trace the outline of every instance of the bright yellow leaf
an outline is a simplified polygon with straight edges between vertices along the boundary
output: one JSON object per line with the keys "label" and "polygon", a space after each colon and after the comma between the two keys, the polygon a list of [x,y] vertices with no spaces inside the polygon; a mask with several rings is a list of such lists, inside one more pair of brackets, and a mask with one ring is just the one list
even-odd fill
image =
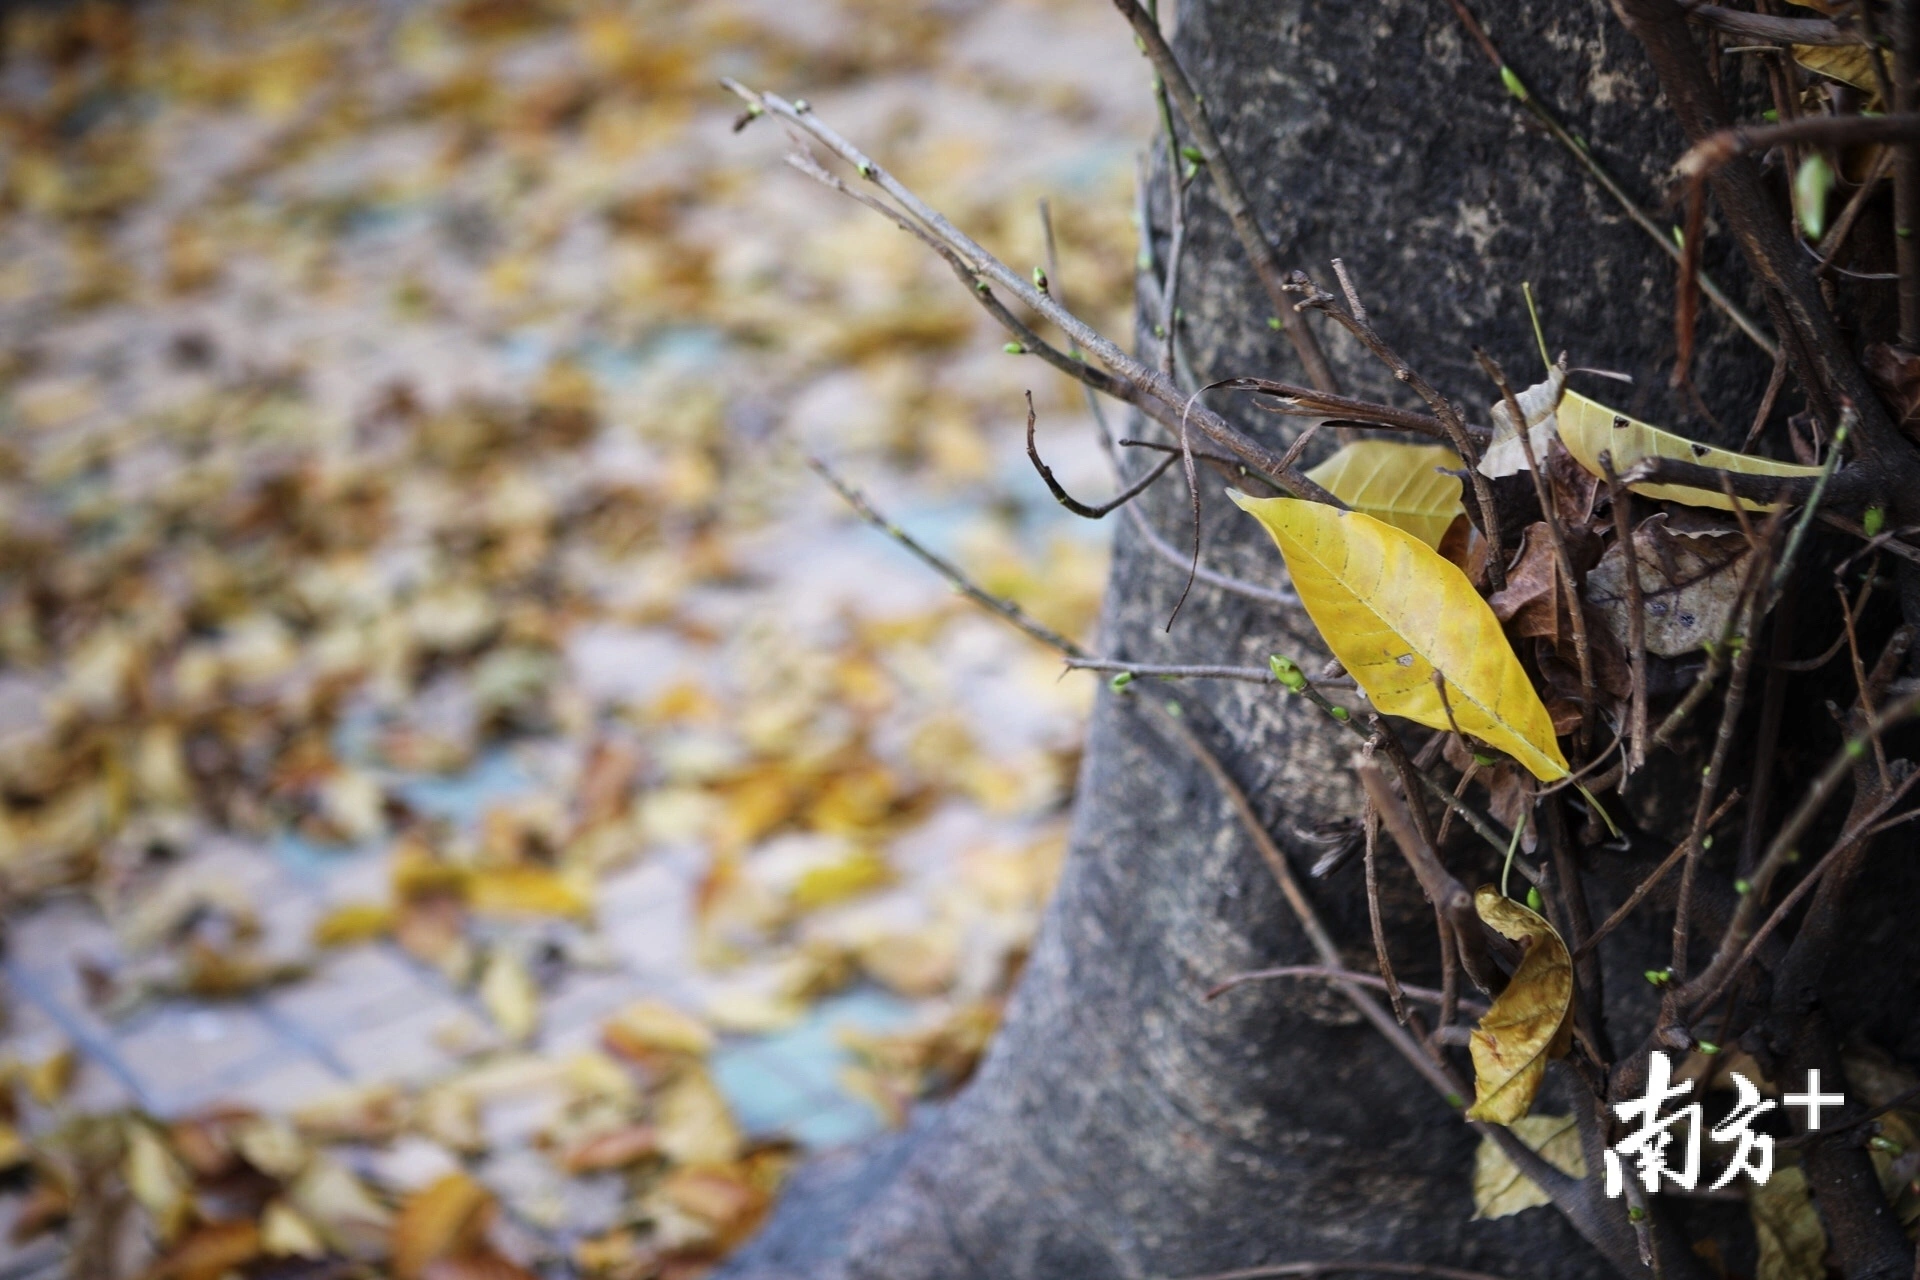
{"label": "bright yellow leaf", "polygon": [[1441,469],[1457,471],[1464,465],[1455,451],[1443,445],[1415,445],[1368,439],[1347,445],[1306,474],[1350,506],[1416,536],[1428,545],[1437,548],[1450,523],[1463,511],[1460,478]]}
{"label": "bright yellow leaf", "polygon": [[1543,917],[1485,885],[1475,892],[1475,907],[1482,921],[1505,937],[1525,944],[1526,952],[1507,985],[1473,1031],[1469,1047],[1475,1070],[1476,1101],[1466,1114],[1471,1119],[1509,1125],[1525,1117],[1543,1081],[1547,1060],[1565,1054],[1571,1040],[1570,1012],[1573,988],[1571,957],[1563,940]]}
{"label": "bright yellow leaf", "polygon": [[[1301,600],[1330,649],[1378,710],[1445,731],[1457,723],[1461,731],[1511,755],[1541,780],[1555,780],[1569,773],[1546,709],[1515,656],[1493,612],[1463,573],[1417,537],[1365,514],[1289,498],[1255,499],[1233,492],[1232,499],[1264,524],[1281,550]],[[1434,678],[1436,671],[1445,677],[1445,699]]]}
{"label": "bright yellow leaf", "polygon": [[[1572,391],[1564,393],[1557,412],[1559,438],[1575,459],[1593,475],[1603,475],[1598,454],[1610,450],[1614,472],[1623,473],[1641,460],[1656,458],[1691,463],[1739,474],[1784,477],[1814,477],[1820,469],[1713,448],[1628,417]],[[1633,484],[1631,490],[1644,496],[1733,511],[1734,507],[1721,491],[1668,484]],[[1772,510],[1768,504],[1742,499],[1741,504],[1749,511]]]}
{"label": "bright yellow leaf", "polygon": [[583,877],[532,866],[505,866],[474,871],[467,883],[468,903],[476,913],[484,915],[544,915],[584,919],[593,915],[591,881]]}

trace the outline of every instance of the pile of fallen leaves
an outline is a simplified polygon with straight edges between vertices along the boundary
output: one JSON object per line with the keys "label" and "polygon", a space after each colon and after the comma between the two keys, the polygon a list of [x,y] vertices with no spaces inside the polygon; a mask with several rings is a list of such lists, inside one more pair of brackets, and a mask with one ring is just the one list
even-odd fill
{"label": "pile of fallen leaves", "polygon": [[[818,29],[794,30],[751,5],[452,0],[430,5],[85,4],[7,13],[0,90],[0,415],[0,892],[11,916],[76,893],[99,910],[120,946],[82,972],[94,1012],[113,1020],[163,1000],[236,1000],[303,979],[336,947],[390,945],[439,974],[487,1015],[453,1075],[422,1086],[358,1089],[295,1114],[85,1115],[66,1103],[72,1051],[11,1067],[1,1137],[16,1245],[59,1231],[79,1274],[509,1276],[562,1255],[593,1275],[678,1274],[712,1260],[758,1221],[789,1152],[742,1136],[702,1062],[715,1036],[790,1026],[822,995],[866,981],[927,1005],[922,1024],[898,1035],[848,1034],[849,1087],[897,1123],[914,1101],[962,1082],[986,1044],[1053,879],[1085,690],[1055,689],[1053,663],[996,635],[935,591],[890,608],[850,598],[803,610],[780,541],[839,554],[783,428],[819,431],[937,501],[990,492],[988,429],[1027,384],[918,253],[801,201],[773,217],[745,188],[713,77],[743,69],[828,90],[932,67],[958,18],[822,0]],[[563,971],[604,964],[598,882],[666,848],[705,859],[694,949],[718,978],[698,1015],[645,1001],[606,1020],[597,1046],[545,1047],[541,1000]],[[1003,509],[969,523],[956,542],[980,578],[1065,628],[1091,619],[1102,555]],[[385,858],[385,892],[337,901],[291,944],[238,882],[199,863],[211,842]],[[619,1199],[619,1227],[565,1240],[474,1175],[494,1107],[527,1109],[540,1158]],[[989,233],[1038,246],[1028,184],[980,181],[995,147],[936,135],[915,162]],[[1124,307],[1132,259],[1122,199],[1103,195],[1057,215],[1078,294],[1094,307]],[[508,759],[536,784],[459,822],[417,800],[419,779],[462,779]],[[956,805],[999,825],[930,873],[901,865],[895,845]],[[1033,711],[1000,741],[968,690],[997,681]],[[1051,81],[1037,108],[1084,123],[1098,106]]]}

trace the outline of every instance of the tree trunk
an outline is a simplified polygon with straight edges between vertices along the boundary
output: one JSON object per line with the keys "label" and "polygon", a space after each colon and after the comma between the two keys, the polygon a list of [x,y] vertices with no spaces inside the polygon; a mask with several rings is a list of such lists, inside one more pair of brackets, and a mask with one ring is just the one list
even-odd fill
{"label": "tree trunk", "polygon": [[[1316,958],[1221,792],[1147,702],[1178,702],[1182,723],[1215,751],[1246,790],[1356,969],[1374,969],[1358,868],[1308,881],[1319,833],[1354,820],[1361,806],[1349,764],[1353,741],[1302,700],[1243,683],[1140,684],[1101,697],[1092,721],[1065,873],[1000,1035],[972,1085],[904,1134],[803,1170],[767,1229],[728,1268],[732,1277],[1067,1278],[1179,1276],[1270,1263],[1366,1257],[1473,1267],[1512,1277],[1598,1277],[1614,1270],[1550,1208],[1491,1222],[1469,1220],[1473,1134],[1331,987],[1313,981],[1252,983],[1208,1004],[1201,993],[1232,972]],[[1376,328],[1431,380],[1482,420],[1493,397],[1470,352],[1482,345],[1524,386],[1538,360],[1520,285],[1532,281],[1549,341],[1581,365],[1631,373],[1635,387],[1607,393],[1621,407],[1702,437],[1716,435],[1667,390],[1673,354],[1673,264],[1508,96],[1484,53],[1441,0],[1186,0],[1175,43],[1283,259],[1333,288],[1330,258],[1344,258]],[[1601,0],[1475,0],[1477,13],[1513,65],[1646,207],[1662,204],[1666,171],[1685,146],[1638,47]],[[1167,633],[1184,578],[1116,516],[1116,547],[1098,650],[1143,662],[1264,663],[1274,652],[1317,668],[1326,653],[1306,616],[1198,585]],[[1194,184],[1181,296],[1195,382],[1246,374],[1304,380],[1204,175]],[[1693,378],[1738,444],[1768,374],[1768,360],[1718,312],[1704,312]],[[1253,581],[1278,581],[1279,560],[1265,533],[1224,501],[1222,480],[1202,469],[1206,564]],[[1389,844],[1382,841],[1383,902],[1402,980],[1437,983],[1431,910]],[[1402,405],[1415,401],[1343,335],[1319,329],[1344,390]],[[1624,928],[1607,949],[1608,990],[1622,993],[1665,948],[1665,922]],[[1595,915],[1619,903],[1647,863],[1589,864]],[[1147,512],[1170,542],[1185,545],[1186,492],[1168,481],[1149,494]],[[1267,417],[1214,392],[1214,402],[1264,439],[1284,440],[1296,420]],[[1498,875],[1492,855],[1456,840],[1447,856],[1468,886]],[[1746,277],[1719,252],[1706,265],[1741,297]],[[1167,205],[1155,180],[1155,234],[1164,253]],[[1644,1035],[1650,1005],[1619,1034]]]}

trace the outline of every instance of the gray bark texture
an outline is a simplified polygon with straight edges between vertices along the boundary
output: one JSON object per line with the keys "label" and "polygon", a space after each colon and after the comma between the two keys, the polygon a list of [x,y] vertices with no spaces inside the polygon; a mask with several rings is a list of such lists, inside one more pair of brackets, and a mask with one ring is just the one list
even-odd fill
{"label": "gray bark texture", "polygon": [[[1316,961],[1304,936],[1220,792],[1148,702],[1178,701],[1183,723],[1212,746],[1247,791],[1356,969],[1374,970],[1359,869],[1307,881],[1319,834],[1359,814],[1352,741],[1304,702],[1247,684],[1137,682],[1127,694],[1102,693],[1090,730],[1066,870],[999,1037],[973,1083],[906,1133],[803,1169],[767,1228],[726,1269],[737,1280],[1175,1277],[1272,1263],[1368,1258],[1472,1267],[1512,1277],[1596,1277],[1615,1273],[1551,1208],[1491,1222],[1471,1221],[1471,1160],[1478,1138],[1334,991],[1319,982],[1256,983],[1204,1004],[1206,988],[1240,969]],[[1330,258],[1345,259],[1379,332],[1482,422],[1492,395],[1469,348],[1489,349],[1524,386],[1540,367],[1519,286],[1532,281],[1550,340],[1577,364],[1632,373],[1636,387],[1590,387],[1622,407],[1704,437],[1715,432],[1671,396],[1673,265],[1514,103],[1444,0],[1184,0],[1174,41],[1284,261],[1334,288]],[[1644,204],[1658,208],[1684,140],[1660,101],[1643,52],[1601,0],[1477,0],[1475,8],[1511,62]],[[1170,633],[1164,629],[1184,579],[1116,515],[1116,547],[1098,650],[1143,662],[1264,662],[1281,652],[1315,669],[1325,654],[1304,611],[1266,606],[1198,584]],[[1196,382],[1245,374],[1305,380],[1204,177],[1195,184],[1181,299]],[[1716,312],[1704,311],[1694,381],[1733,434],[1742,434],[1766,379],[1768,360]],[[1263,531],[1224,501],[1224,481],[1202,469],[1207,564],[1256,581],[1280,581],[1278,557]],[[1431,909],[1383,839],[1384,901],[1402,980],[1437,983]],[[1345,391],[1412,407],[1418,403],[1341,333],[1318,328]],[[1624,992],[1664,950],[1666,921],[1622,930],[1607,950],[1609,992]],[[1184,546],[1187,494],[1171,477],[1150,494],[1145,508],[1168,540]],[[1620,902],[1648,862],[1629,859],[1588,883],[1596,918]],[[1468,886],[1492,878],[1494,858],[1455,838],[1448,856]],[[1214,402],[1268,440],[1285,440],[1295,426],[1215,395]],[[1740,294],[1746,278],[1724,254],[1708,253],[1707,265]],[[1624,1044],[1645,1033],[1652,1007],[1614,1025]],[[1166,202],[1157,191],[1155,231],[1164,249]]]}

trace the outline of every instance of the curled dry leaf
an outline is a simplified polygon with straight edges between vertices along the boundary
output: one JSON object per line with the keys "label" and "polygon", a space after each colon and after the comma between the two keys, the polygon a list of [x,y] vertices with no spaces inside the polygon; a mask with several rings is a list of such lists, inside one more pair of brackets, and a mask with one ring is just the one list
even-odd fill
{"label": "curled dry leaf", "polygon": [[[1520,408],[1536,460],[1545,459],[1556,434],[1556,409],[1565,390],[1567,371],[1563,362],[1551,371],[1547,379],[1516,394],[1515,399]],[[1482,455],[1478,470],[1489,479],[1505,478],[1529,469],[1526,448],[1520,437],[1520,430],[1502,397],[1491,409],[1494,430],[1491,442]]]}
{"label": "curled dry leaf", "polygon": [[1476,890],[1475,907],[1482,921],[1502,935],[1525,945],[1525,954],[1503,990],[1473,1032],[1469,1047],[1475,1070],[1476,1101],[1466,1114],[1471,1119],[1510,1125],[1526,1115],[1542,1083],[1547,1061],[1566,1053],[1571,1037],[1570,1011],[1573,988],[1571,958],[1564,941],[1544,918],[1488,885]]}
{"label": "curled dry leaf", "polygon": [[1368,439],[1347,445],[1306,474],[1349,506],[1414,535],[1430,546],[1438,548],[1452,521],[1463,512],[1461,482],[1457,474],[1463,463],[1453,449],[1436,445],[1414,445]]}
{"label": "curled dry leaf", "polygon": [[[1751,553],[1741,533],[1705,534],[1673,529],[1665,512],[1643,521],[1633,532],[1635,561],[1645,608],[1645,642],[1648,653],[1673,658],[1717,641],[1736,604],[1744,562]],[[1612,546],[1587,578],[1587,596],[1622,647],[1630,642],[1625,547]]]}
{"label": "curled dry leaf", "polygon": [[488,1227],[496,1204],[491,1193],[464,1172],[451,1172],[407,1197],[394,1221],[391,1238],[391,1268],[396,1280],[420,1280],[431,1263],[477,1250]]}
{"label": "curled dry leaf", "polygon": [[[1364,514],[1288,498],[1254,499],[1235,492],[1231,497],[1265,525],[1286,559],[1296,590],[1327,644],[1378,710],[1445,731],[1456,722],[1462,731],[1510,754],[1541,780],[1555,780],[1569,774],[1546,709],[1508,643],[1493,612],[1462,572],[1417,537]],[[1437,672],[1445,677],[1445,699],[1434,679]]]}
{"label": "curled dry leaf", "polygon": [[[1485,1136],[1476,1150],[1472,1189],[1475,1219],[1496,1219],[1550,1203],[1549,1195],[1514,1165],[1497,1142]],[[1541,1154],[1551,1165],[1574,1178],[1585,1178],[1587,1171],[1574,1116],[1539,1115],[1522,1117],[1508,1127],[1526,1147]]]}
{"label": "curled dry leaf", "polygon": [[[1790,478],[1818,476],[1820,469],[1710,447],[1631,418],[1572,391],[1564,393],[1557,413],[1559,438],[1581,466],[1594,475],[1603,475],[1598,455],[1610,451],[1614,471],[1620,475],[1642,460],[1661,459],[1690,463],[1739,474]],[[1633,484],[1630,490],[1643,496],[1730,511],[1735,508],[1721,491],[1669,484]],[[1752,511],[1771,510],[1770,505],[1741,498],[1741,505]]]}
{"label": "curled dry leaf", "polygon": [[1885,343],[1874,343],[1865,348],[1864,364],[1870,378],[1887,399],[1889,405],[1898,411],[1900,428],[1911,438],[1920,438],[1920,355]]}

